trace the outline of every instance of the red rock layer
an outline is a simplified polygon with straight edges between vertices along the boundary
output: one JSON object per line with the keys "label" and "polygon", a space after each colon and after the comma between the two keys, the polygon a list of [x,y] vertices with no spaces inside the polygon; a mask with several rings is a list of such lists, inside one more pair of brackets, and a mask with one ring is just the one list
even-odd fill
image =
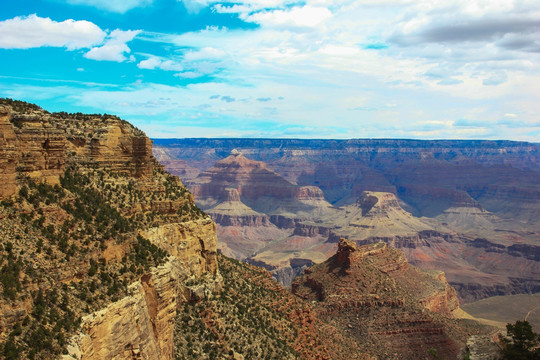
{"label": "red rock layer", "polygon": [[372,354],[387,359],[417,359],[429,357],[428,350],[433,348],[443,357],[455,357],[459,351],[460,346],[449,334],[449,329],[444,319],[449,319],[453,310],[457,309],[458,303],[455,291],[449,286],[443,274],[427,274],[409,265],[401,252],[390,248],[384,243],[357,247],[355,243],[342,239],[339,244],[337,254],[324,263],[313,266],[293,282],[292,291],[297,295],[315,303],[320,317],[338,328],[345,330],[358,345],[367,349]]}

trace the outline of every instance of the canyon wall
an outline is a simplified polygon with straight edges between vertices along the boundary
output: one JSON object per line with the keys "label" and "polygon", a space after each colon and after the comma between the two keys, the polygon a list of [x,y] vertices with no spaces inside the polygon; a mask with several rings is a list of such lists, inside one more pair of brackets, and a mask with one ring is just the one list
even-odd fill
{"label": "canyon wall", "polygon": [[17,192],[16,181],[17,177],[25,176],[52,184],[58,184],[67,164],[88,164],[136,178],[152,177],[152,141],[141,132],[126,122],[115,117],[103,118],[93,118],[83,121],[71,118],[65,119],[56,117],[44,111],[34,111],[30,113],[13,113],[9,106],[0,105],[0,124],[2,149],[0,153],[0,175],[4,185],[0,191],[0,197],[8,198]]}
{"label": "canyon wall", "polygon": [[[61,340],[38,339],[46,345],[33,345],[34,349],[20,348],[21,357],[39,350],[43,358],[52,358],[53,346],[61,346],[65,335],[52,326],[59,316],[57,312],[82,319],[76,331],[65,330],[72,335],[63,351],[63,359],[93,360],[104,359],[151,359],[162,360],[174,358],[173,336],[177,311],[184,303],[202,299],[221,289],[221,277],[218,269],[216,225],[194,205],[192,196],[178,179],[164,172],[152,155],[152,142],[139,130],[115,116],[50,113],[35,107],[16,113],[8,106],[0,105],[0,179],[2,264],[4,268],[13,267],[18,275],[12,282],[18,283],[20,278],[25,280],[14,295],[9,295],[5,281],[0,288],[0,344],[9,343],[11,329],[25,317],[40,326],[40,330]],[[65,302],[57,309],[58,302],[49,303],[53,308],[49,325],[37,311],[43,307],[44,297],[55,300],[61,292]],[[33,330],[22,325],[20,343],[28,343]],[[29,265],[22,270],[12,263],[16,253]]]}
{"label": "canyon wall", "polygon": [[[240,195],[211,215],[220,226],[222,248],[230,242],[233,249],[229,255],[267,266],[283,284],[298,271],[289,265],[291,258],[309,259],[318,262],[331,255],[341,236],[362,244],[382,241],[402,250],[413,265],[430,270],[444,270],[448,279],[457,289],[461,300],[468,302],[495,295],[537,292],[539,288],[540,261],[515,249],[522,246],[533,255],[540,244],[538,224],[540,217],[540,145],[531,143],[508,141],[368,139],[337,140],[277,139],[156,139],[155,155],[175,172],[185,166],[188,186],[207,186],[207,191],[195,200],[202,204],[211,192],[217,199],[224,188],[237,186],[234,173],[252,163],[272,174],[271,178],[259,173],[250,179],[248,171],[242,171],[242,188],[258,187],[252,198],[243,200]],[[293,195],[283,189],[270,188],[274,184],[283,184],[285,180],[298,188],[317,189],[305,192],[304,208],[291,206]],[[233,171],[225,166],[213,166],[228,161],[233,148],[246,159]],[[240,200],[262,214],[223,213],[222,209],[232,209]],[[485,239],[498,247],[498,252],[476,246],[476,239]],[[228,185],[210,187],[217,182],[211,179],[228,179]],[[268,241],[269,234],[280,236],[278,242]],[[243,240],[235,245],[235,240],[244,235]],[[208,183],[200,185],[204,175]],[[250,239],[254,246],[245,246]]]}

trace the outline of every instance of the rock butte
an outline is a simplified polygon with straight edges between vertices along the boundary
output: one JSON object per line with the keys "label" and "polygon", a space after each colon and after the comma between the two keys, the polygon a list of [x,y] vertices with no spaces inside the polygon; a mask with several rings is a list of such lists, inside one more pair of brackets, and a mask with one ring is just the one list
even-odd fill
{"label": "rock butte", "polygon": [[412,359],[421,357],[431,348],[437,348],[439,356],[451,358],[457,356],[460,347],[452,337],[453,325],[445,320],[450,318],[459,305],[455,290],[447,283],[443,273],[439,272],[425,272],[409,265],[401,252],[389,247],[384,243],[379,243],[357,247],[354,242],[341,239],[336,254],[323,263],[308,268],[303,275],[294,280],[292,287],[293,293],[314,303],[318,316],[342,329],[347,329],[347,334],[362,347],[376,346],[374,353],[384,359]]}

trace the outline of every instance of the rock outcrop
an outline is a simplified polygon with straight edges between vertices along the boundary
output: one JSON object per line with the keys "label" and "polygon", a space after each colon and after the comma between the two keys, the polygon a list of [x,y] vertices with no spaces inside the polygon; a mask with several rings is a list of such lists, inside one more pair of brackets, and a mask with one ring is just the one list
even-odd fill
{"label": "rock outcrop", "polygon": [[[456,356],[467,337],[455,338],[452,314],[459,306],[456,293],[447,282],[443,273],[427,273],[410,266],[401,252],[381,243],[357,247],[354,242],[343,239],[339,243],[337,253],[325,262],[306,269],[305,274],[297,278],[293,283],[292,289],[293,293],[316,304],[317,312],[321,318],[341,329],[345,329],[358,345],[370,349],[369,353],[387,359],[415,359],[427,357],[429,348],[435,348],[439,355],[447,357]],[[460,329],[465,334],[468,330]]]}
{"label": "rock outcrop", "polygon": [[185,223],[179,223],[167,224],[152,228],[142,232],[152,243],[165,250],[176,259],[181,262],[181,267],[187,270],[190,276],[200,277],[205,274],[216,274],[218,270],[218,266],[216,258],[217,240],[215,224],[209,219],[202,219]]}
{"label": "rock outcrop", "polygon": [[[86,316],[82,319],[81,332],[71,339],[71,343],[68,347],[69,354],[64,359],[90,360],[107,359],[148,359],[165,360],[174,358],[174,348],[173,337],[175,329],[174,324],[180,304],[196,299],[202,295],[194,293],[185,283],[196,275],[199,279],[202,274],[201,269],[195,269],[198,274],[194,274],[184,262],[172,255],[165,264],[153,269],[150,273],[142,276],[141,280],[130,285],[128,291],[128,296],[110,305],[104,309]],[[219,278],[210,276],[206,282],[204,291],[211,293],[216,292],[219,288]],[[195,253],[190,260],[199,259]],[[208,268],[212,264],[205,264],[203,268]],[[213,275],[209,271],[206,275]],[[215,265],[215,253],[213,262]]]}
{"label": "rock outcrop", "polygon": [[17,143],[17,138],[12,125],[9,121],[11,110],[9,107],[0,105],[0,182],[3,184],[0,188],[0,198],[5,198],[15,193],[16,191],[16,181],[17,151],[16,147]]}
{"label": "rock outcrop", "polygon": [[141,132],[126,122],[114,117],[89,119],[83,122],[77,119],[56,117],[42,110],[36,110],[29,113],[13,113],[8,106],[0,105],[0,123],[2,151],[0,155],[0,174],[5,184],[0,193],[1,198],[7,198],[15,194],[17,189],[15,185],[17,176],[25,176],[52,184],[57,184],[68,163],[87,164],[92,163],[102,168],[137,178],[151,177],[153,169],[152,160],[152,141]]}

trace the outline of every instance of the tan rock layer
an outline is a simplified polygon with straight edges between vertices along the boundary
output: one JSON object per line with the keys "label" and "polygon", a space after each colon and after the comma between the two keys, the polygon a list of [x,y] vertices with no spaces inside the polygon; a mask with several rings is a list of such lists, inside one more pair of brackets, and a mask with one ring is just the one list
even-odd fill
{"label": "tan rock layer", "polygon": [[152,141],[126,122],[114,118],[89,120],[63,119],[56,118],[43,111],[36,111],[30,114],[12,113],[10,106],[0,106],[0,179],[3,185],[0,191],[0,199],[8,198],[17,192],[17,175],[27,176],[55,185],[69,163],[93,163],[116,172],[139,178],[151,177],[153,169],[152,162]]}
{"label": "tan rock layer", "polygon": [[[108,359],[135,359],[162,360],[174,358],[173,336],[174,330],[174,321],[179,304],[193,298],[204,297],[206,292],[219,288],[220,278],[218,272],[216,254],[217,240],[214,223],[207,218],[196,221],[166,225],[149,229],[144,235],[155,244],[168,251],[171,255],[164,265],[152,269],[150,273],[143,275],[139,281],[130,285],[128,296],[110,305],[106,308],[83,318],[80,333],[72,339],[69,354],[65,359],[89,360]],[[202,276],[210,277],[203,285],[192,290],[185,285],[186,280]]]}
{"label": "tan rock layer", "polygon": [[0,106],[0,182],[3,186],[0,186],[0,198],[5,198],[16,192],[16,170],[17,160],[16,149],[17,139],[12,125],[9,121],[9,118],[11,109],[6,106]]}

